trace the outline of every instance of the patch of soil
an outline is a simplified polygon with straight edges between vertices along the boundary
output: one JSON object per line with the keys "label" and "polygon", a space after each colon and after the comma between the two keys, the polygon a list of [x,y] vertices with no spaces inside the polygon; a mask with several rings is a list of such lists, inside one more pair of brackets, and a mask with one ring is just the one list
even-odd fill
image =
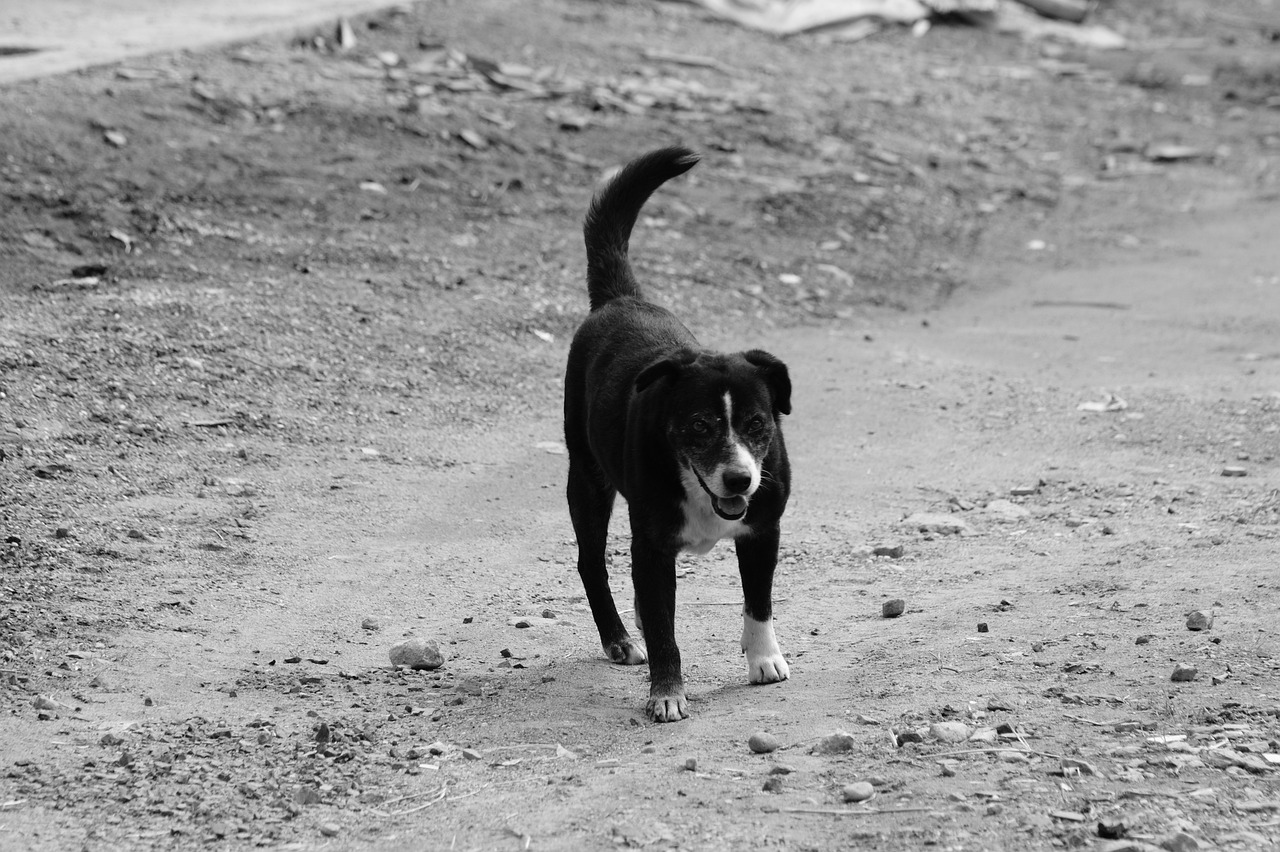
{"label": "patch of soil", "polygon": [[[1112,55],[944,25],[919,38],[893,30],[852,46],[812,35],[778,42],[669,2],[424,3],[355,20],[356,46],[340,50],[326,32],[291,43],[269,40],[33,82],[0,91],[0,533],[1,830],[22,848],[239,848],[332,843],[353,848],[1035,848],[1089,845],[1103,831],[1144,842],[1260,848],[1277,837],[1276,492],[1274,350],[1266,313],[1220,320],[1235,372],[1193,386],[1132,370],[1110,386],[1139,389],[1145,418],[1080,415],[1073,409],[1102,348],[1037,359],[1018,347],[1029,337],[1095,341],[1077,312],[1031,333],[1000,295],[1034,277],[1132,253],[1194,260],[1207,241],[1154,238],[1185,218],[1276,198],[1275,34],[1260,2],[1103,4],[1096,15],[1135,41]],[[641,714],[645,672],[605,663],[574,569],[558,420],[565,342],[585,310],[580,220],[601,173],[640,151],[679,141],[706,152],[703,164],[652,199],[632,244],[646,292],[718,346],[761,339],[786,356],[797,378],[796,488],[778,582],[779,630],[794,678],[780,687],[748,688],[738,656],[736,572],[727,548],[682,563],[680,631],[694,718],[654,727]],[[439,639],[449,661],[435,674],[391,671],[385,649],[410,633]],[[951,536],[898,525],[915,511],[946,512],[976,534]],[[1256,304],[1268,304],[1276,268],[1255,248]],[[745,745],[755,730],[772,731],[782,748],[759,756]],[[1082,308],[1114,314],[1131,295],[1122,287]],[[625,519],[612,542],[615,576],[627,574]],[[1213,631],[1187,631],[1188,609],[1218,613]],[[962,722],[973,739],[940,742],[940,722]],[[1067,292],[1043,297],[1044,311],[1080,311]],[[845,803],[844,787],[870,781],[869,804]],[[997,330],[960,319],[991,304]],[[1198,666],[1197,681],[1172,684],[1174,663]],[[906,599],[901,619],[880,619],[883,599]],[[1141,327],[1120,360],[1141,360]]]}

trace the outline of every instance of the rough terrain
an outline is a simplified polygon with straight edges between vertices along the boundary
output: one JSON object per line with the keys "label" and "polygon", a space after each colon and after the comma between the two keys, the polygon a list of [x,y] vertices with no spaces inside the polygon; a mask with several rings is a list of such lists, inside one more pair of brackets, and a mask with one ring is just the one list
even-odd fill
{"label": "rough terrain", "polygon": [[[330,31],[142,61],[0,89],[0,706],[0,843],[4,848],[797,849],[1268,848],[1280,840],[1280,573],[1280,280],[1276,8],[1268,2],[1103,3],[1097,17],[1131,38],[1130,50],[1100,53],[943,24],[918,37],[893,29],[852,45],[813,35],[780,41],[713,21],[683,3],[427,2],[352,22],[355,45],[342,50]],[[579,221],[596,180],[635,152],[678,141],[708,152],[704,164],[654,198],[632,246],[646,288],[716,347],[764,346],[789,362],[797,388],[787,434],[797,478],[778,583],[778,631],[793,679],[750,688],[737,646],[739,594],[729,548],[683,562],[678,625],[694,717],[661,727],[644,720],[645,671],[605,662],[574,569],[558,417],[565,342],[585,309]],[[387,649],[407,635],[437,640],[448,661],[435,672],[393,671]],[[625,521],[614,544],[616,595],[628,600]],[[765,755],[747,747],[758,731],[781,745]],[[1208,630],[1187,628],[1193,610],[1213,618]]]}

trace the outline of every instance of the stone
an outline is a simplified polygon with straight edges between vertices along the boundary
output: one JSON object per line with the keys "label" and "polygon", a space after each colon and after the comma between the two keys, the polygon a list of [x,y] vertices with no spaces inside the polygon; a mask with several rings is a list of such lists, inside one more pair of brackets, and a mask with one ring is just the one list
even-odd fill
{"label": "stone", "polygon": [[1174,668],[1171,678],[1172,682],[1189,682],[1195,680],[1198,675],[1198,670],[1196,667],[1179,664]]}
{"label": "stone", "polygon": [[841,793],[843,801],[851,803],[866,801],[875,795],[874,787],[870,783],[863,781],[846,784],[842,788]]}
{"label": "stone", "polygon": [[963,535],[972,533],[972,527],[964,520],[948,513],[915,513],[903,520],[900,525],[918,532],[945,535]]}
{"label": "stone", "polygon": [[1221,475],[1225,477],[1242,477],[1247,476],[1248,472],[1246,468],[1238,466],[1226,466],[1222,468]]}
{"label": "stone", "polygon": [[378,618],[372,617],[363,618],[361,625],[362,629],[373,632],[382,629],[382,623]]}
{"label": "stone", "polygon": [[895,618],[903,614],[905,610],[905,601],[902,599],[892,599],[882,603],[882,617],[887,618]]}
{"label": "stone", "polygon": [[931,724],[929,730],[930,737],[945,743],[960,743],[968,740],[972,733],[968,726],[961,722],[945,721]]}
{"label": "stone", "polygon": [[436,641],[414,637],[399,642],[392,646],[389,652],[390,663],[394,666],[402,666],[415,670],[430,670],[440,668],[445,662]]}
{"label": "stone", "polygon": [[1068,757],[1061,758],[1061,764],[1064,774],[1071,773],[1075,773],[1084,776],[1095,776],[1098,774],[1096,768],[1088,762],[1080,759]]}
{"label": "stone", "polygon": [[698,763],[697,757],[686,757],[683,763],[683,768],[687,771],[696,772]]}
{"label": "stone", "polygon": [[764,782],[761,789],[765,792],[777,793],[782,791],[783,784],[781,776],[769,776]]}
{"label": "stone", "polygon": [[813,751],[819,754],[834,754],[850,751],[854,746],[856,741],[852,735],[844,731],[837,731],[821,739]]}
{"label": "stone", "polygon": [[341,829],[338,824],[330,822],[320,824],[319,828],[320,832],[323,836],[329,837],[333,837],[339,834]]}
{"label": "stone", "polygon": [[1213,614],[1198,610],[1189,613],[1187,617],[1186,624],[1187,629],[1193,631],[1202,631],[1211,629],[1213,624]]}
{"label": "stone", "polygon": [[780,743],[776,737],[769,733],[765,732],[756,732],[749,737],[748,746],[753,753],[761,754],[770,753],[776,750],[780,747]]}
{"label": "stone", "polygon": [[1201,848],[1201,844],[1191,835],[1185,832],[1178,832],[1164,837],[1159,841],[1159,847],[1169,852],[1195,852]]}
{"label": "stone", "polygon": [[874,547],[872,552],[874,556],[887,557],[895,559],[903,557],[905,553],[905,547],[901,544],[895,544],[893,545],[878,545]]}
{"label": "stone", "polygon": [[1016,521],[1028,518],[1032,514],[1029,510],[1007,499],[997,499],[987,503],[983,512],[993,520],[1000,521]]}

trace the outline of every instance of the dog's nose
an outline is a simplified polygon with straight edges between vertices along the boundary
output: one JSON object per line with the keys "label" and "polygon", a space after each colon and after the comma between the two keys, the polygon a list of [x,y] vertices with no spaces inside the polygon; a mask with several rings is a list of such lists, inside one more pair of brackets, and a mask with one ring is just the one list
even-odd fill
{"label": "dog's nose", "polygon": [[721,479],[722,485],[730,495],[742,495],[750,489],[753,478],[749,471],[738,469],[728,469],[723,472]]}

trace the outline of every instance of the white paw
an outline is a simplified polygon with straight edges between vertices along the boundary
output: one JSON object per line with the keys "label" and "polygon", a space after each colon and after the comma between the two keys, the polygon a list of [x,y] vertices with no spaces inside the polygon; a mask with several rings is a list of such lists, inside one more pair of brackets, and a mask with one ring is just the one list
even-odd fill
{"label": "white paw", "polygon": [[759,622],[744,615],[744,625],[742,639],[742,648],[747,658],[749,682],[754,683],[773,683],[789,679],[789,666],[784,658],[774,632],[772,622]]}

